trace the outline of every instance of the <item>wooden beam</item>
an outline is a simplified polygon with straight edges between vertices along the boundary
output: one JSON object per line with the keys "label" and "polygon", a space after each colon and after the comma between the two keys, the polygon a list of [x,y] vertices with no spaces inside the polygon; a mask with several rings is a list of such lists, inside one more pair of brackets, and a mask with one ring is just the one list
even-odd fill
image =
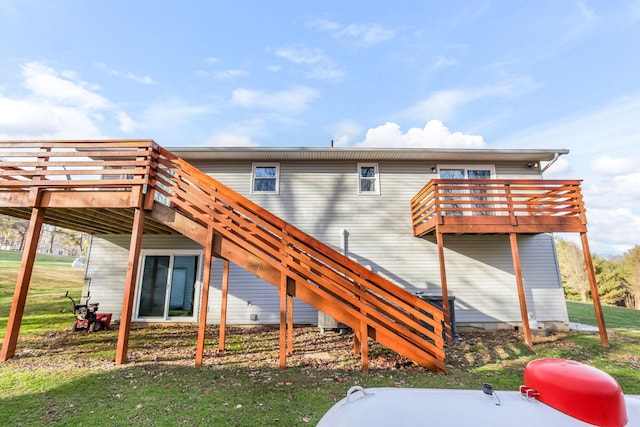
{"label": "wooden beam", "polygon": [[595,272],[586,232],[580,233],[584,256],[585,260],[585,264],[590,285],[594,309],[599,331],[602,346],[606,348],[610,347],[608,339],[604,317],[601,306],[598,288],[595,276]]}
{"label": "wooden beam", "polygon": [[441,284],[442,302],[443,306],[444,326],[446,342],[450,343],[452,340],[452,329],[450,312],[448,290],[446,272],[444,253],[444,240],[443,233],[437,231],[436,234],[437,243],[439,260],[439,264]]}
{"label": "wooden beam", "polygon": [[294,323],[293,318],[293,306],[294,300],[293,296],[287,294],[287,327],[288,325],[287,332],[287,354],[289,355],[293,354],[293,327]]}
{"label": "wooden beam", "polygon": [[282,271],[281,276],[281,281],[279,289],[280,303],[280,323],[279,346],[279,369],[284,370],[286,367],[286,339],[287,329],[286,324],[287,318],[286,320],[287,282],[287,276]]}
{"label": "wooden beam", "polygon": [[121,314],[115,361],[117,365],[124,363],[127,358],[128,343],[132,318],[135,291],[136,279],[138,271],[141,243],[144,227],[145,211],[138,207],[135,211],[130,244],[127,272],[125,282],[125,289]]}
{"label": "wooden beam", "polygon": [[533,346],[530,327],[528,319],[528,313],[526,301],[526,296],[525,292],[520,260],[518,244],[517,243],[517,233],[510,233],[510,239],[512,254],[515,275],[516,279],[521,315],[524,337],[526,345],[530,347]]}
{"label": "wooden beam", "polygon": [[221,309],[219,331],[219,351],[225,351],[226,329],[227,306],[228,296],[229,268],[230,264],[228,260],[223,260],[223,271],[221,289],[222,294],[221,303]]}
{"label": "wooden beam", "polygon": [[199,323],[196,352],[195,366],[198,367],[202,366],[206,333],[207,316],[209,296],[212,258],[212,250],[214,234],[213,228],[209,226],[207,233],[207,238],[210,243],[204,247],[204,258],[203,262],[204,266],[202,282],[202,291],[200,304]]}
{"label": "wooden beam", "polygon": [[360,323],[360,340],[361,348],[360,352],[361,360],[361,372],[368,372],[369,365],[368,364],[369,360],[368,355],[369,348],[368,339],[369,334],[368,333],[368,323],[364,319]]}
{"label": "wooden beam", "polygon": [[2,348],[0,355],[0,361],[5,361],[14,356],[28,291],[31,278],[41,230],[43,222],[45,209],[38,207],[33,207],[31,217],[25,240],[25,246],[22,257],[20,269],[17,279],[11,309],[8,320]]}

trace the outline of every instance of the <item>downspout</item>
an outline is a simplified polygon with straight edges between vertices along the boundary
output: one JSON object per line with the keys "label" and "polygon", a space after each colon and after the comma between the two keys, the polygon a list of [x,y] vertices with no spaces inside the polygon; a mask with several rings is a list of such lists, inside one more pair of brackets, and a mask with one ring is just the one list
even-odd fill
{"label": "downspout", "polygon": [[540,173],[542,174],[551,166],[556,162],[560,155],[560,154],[556,152],[554,155],[553,159],[551,160],[542,168]]}

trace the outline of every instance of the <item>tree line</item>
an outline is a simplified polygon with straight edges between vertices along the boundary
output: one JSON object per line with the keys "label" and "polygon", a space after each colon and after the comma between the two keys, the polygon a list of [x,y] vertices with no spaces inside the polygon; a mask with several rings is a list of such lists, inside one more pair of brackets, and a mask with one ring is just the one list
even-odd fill
{"label": "tree line", "polygon": [[[604,304],[615,305],[640,310],[640,245],[637,245],[623,255],[615,258],[609,259],[594,255],[592,257],[600,299]],[[582,248],[571,242],[561,239],[556,239],[556,247],[561,276],[566,299],[587,302],[592,300],[589,282]]]}
{"label": "tree line", "polygon": [[[42,253],[77,257],[86,255],[86,251],[89,241],[89,236],[85,233],[66,229],[46,224],[44,224],[42,229],[37,252]],[[29,220],[25,220],[4,215],[0,215],[0,249],[22,251],[25,246],[28,228],[29,228]]]}

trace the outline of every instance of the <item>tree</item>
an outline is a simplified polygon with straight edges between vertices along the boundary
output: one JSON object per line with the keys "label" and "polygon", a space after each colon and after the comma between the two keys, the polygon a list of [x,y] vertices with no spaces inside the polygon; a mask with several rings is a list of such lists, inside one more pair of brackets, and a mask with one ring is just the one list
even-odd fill
{"label": "tree", "polygon": [[576,295],[581,302],[587,302],[590,298],[590,285],[586,269],[583,252],[573,243],[559,238],[556,245],[561,276],[567,298],[571,298],[571,294]]}
{"label": "tree", "polygon": [[628,294],[625,284],[625,280],[621,263],[618,261],[610,260],[594,255],[593,260],[594,267],[598,289],[601,299],[604,304],[617,305],[625,305]]}
{"label": "tree", "polygon": [[623,261],[624,269],[624,276],[628,293],[628,307],[640,310],[640,246],[637,245],[626,253],[625,253]]}

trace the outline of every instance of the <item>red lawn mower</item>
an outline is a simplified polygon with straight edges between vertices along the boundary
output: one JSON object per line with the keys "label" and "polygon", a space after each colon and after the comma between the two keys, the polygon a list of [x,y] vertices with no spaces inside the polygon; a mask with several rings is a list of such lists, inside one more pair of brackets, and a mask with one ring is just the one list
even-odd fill
{"label": "red lawn mower", "polygon": [[89,304],[89,294],[85,298],[85,303],[83,304],[78,303],[66,292],[65,297],[71,299],[74,309],[74,315],[76,319],[72,326],[72,331],[76,332],[77,331],[86,330],[89,332],[96,332],[105,329],[109,329],[112,316],[112,313],[98,313],[99,303],[95,303]]}

